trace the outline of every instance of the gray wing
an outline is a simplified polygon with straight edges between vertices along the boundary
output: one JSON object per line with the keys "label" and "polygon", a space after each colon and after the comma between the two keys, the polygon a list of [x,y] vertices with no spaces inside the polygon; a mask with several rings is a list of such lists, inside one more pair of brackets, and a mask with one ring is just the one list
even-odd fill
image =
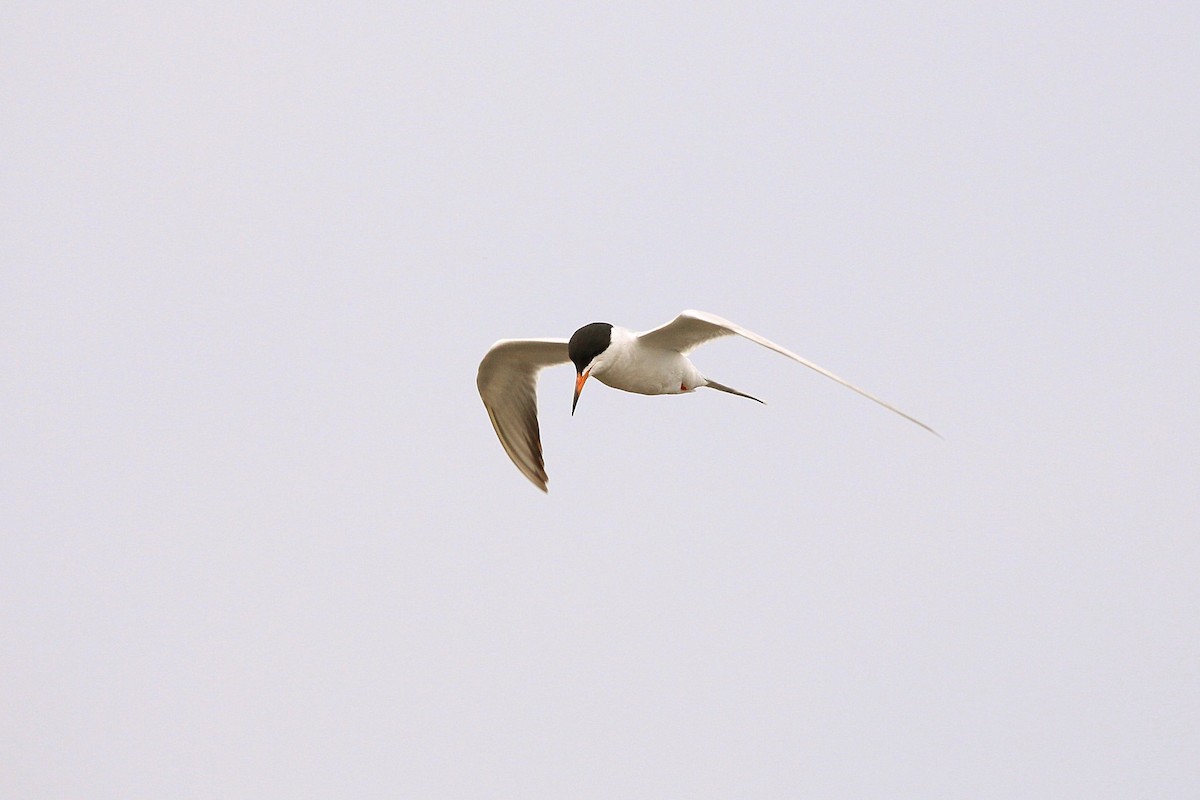
{"label": "gray wing", "polygon": [[686,310],[669,323],[649,331],[638,334],[640,341],[650,346],[674,350],[685,354],[704,343],[728,335],[738,335],[787,357],[844,386],[940,437],[931,427],[827,370],[753,332],[715,315],[695,310]]}
{"label": "gray wing", "polygon": [[510,459],[533,484],[543,491],[547,491],[547,477],[544,467],[537,414],[536,386],[538,374],[543,368],[568,362],[568,339],[512,339],[497,341],[480,362],[477,378],[477,387],[496,433]]}
{"label": "gray wing", "polygon": [[[694,310],[686,310],[669,323],[649,331],[638,334],[639,339],[645,344],[686,354],[697,347],[711,340],[741,332],[740,328],[733,323],[711,314]],[[776,345],[766,345],[778,350]]]}

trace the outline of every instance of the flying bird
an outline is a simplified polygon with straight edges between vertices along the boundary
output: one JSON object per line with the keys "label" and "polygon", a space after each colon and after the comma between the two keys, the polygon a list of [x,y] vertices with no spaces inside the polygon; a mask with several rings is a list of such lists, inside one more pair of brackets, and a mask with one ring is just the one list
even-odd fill
{"label": "flying bird", "polygon": [[591,377],[613,388],[646,395],[683,394],[705,387],[762,402],[754,397],[705,377],[686,356],[690,351],[711,340],[735,334],[785,356],[833,380],[940,437],[931,427],[819,366],[753,332],[713,314],[688,309],[666,324],[640,334],[602,321],[580,327],[570,338],[504,339],[494,343],[480,363],[476,384],[497,436],[511,460],[534,485],[546,492],[548,479],[544,466],[537,414],[536,383],[540,370],[571,361],[577,372],[572,408],[573,415],[585,382]]}

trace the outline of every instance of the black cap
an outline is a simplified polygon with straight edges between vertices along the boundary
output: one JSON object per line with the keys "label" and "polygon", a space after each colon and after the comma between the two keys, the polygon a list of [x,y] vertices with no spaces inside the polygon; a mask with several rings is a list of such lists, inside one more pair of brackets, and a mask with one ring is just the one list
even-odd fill
{"label": "black cap", "polygon": [[595,357],[606,350],[611,343],[611,334],[613,326],[609,323],[599,322],[594,322],[579,328],[570,338],[568,345],[569,358],[575,365],[579,374],[583,372]]}

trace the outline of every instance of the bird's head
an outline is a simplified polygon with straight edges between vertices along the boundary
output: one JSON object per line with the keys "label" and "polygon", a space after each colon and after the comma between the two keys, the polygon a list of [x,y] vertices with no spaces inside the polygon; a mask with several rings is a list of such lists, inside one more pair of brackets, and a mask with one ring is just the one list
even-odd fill
{"label": "bird's head", "polygon": [[594,322],[579,328],[570,338],[568,345],[568,353],[577,370],[577,378],[572,407],[573,414],[584,384],[595,365],[597,360],[611,345],[613,327],[610,323]]}

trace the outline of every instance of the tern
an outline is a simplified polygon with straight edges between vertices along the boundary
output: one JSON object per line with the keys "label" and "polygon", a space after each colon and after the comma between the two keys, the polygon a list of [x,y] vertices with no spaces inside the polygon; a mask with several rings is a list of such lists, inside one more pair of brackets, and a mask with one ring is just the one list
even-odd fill
{"label": "tern", "polygon": [[939,437],[929,426],[823,368],[753,332],[714,314],[688,309],[665,325],[640,333],[599,321],[580,327],[570,338],[506,339],[495,342],[481,361],[476,384],[497,436],[514,465],[538,488],[548,492],[538,423],[536,390],[538,374],[542,369],[572,361],[577,373],[572,408],[573,415],[585,382],[591,377],[612,388],[647,395],[682,394],[706,387],[761,402],[763,401],[706,377],[686,358],[688,353],[705,342],[734,334],[788,357],[867,398]]}

